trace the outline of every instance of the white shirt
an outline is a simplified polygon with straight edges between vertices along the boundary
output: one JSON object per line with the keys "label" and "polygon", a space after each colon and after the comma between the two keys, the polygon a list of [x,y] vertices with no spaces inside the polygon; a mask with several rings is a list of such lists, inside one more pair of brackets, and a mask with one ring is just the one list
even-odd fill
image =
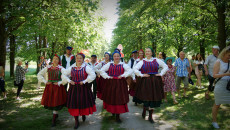
{"label": "white shirt", "polygon": [[[86,65],[86,73],[88,74],[87,78],[83,81],[83,84],[87,83],[91,83],[96,77],[95,71],[89,66],[87,64],[83,63],[82,62],[81,68],[85,67]],[[62,79],[63,83],[67,84],[66,83],[68,82],[69,84],[70,82],[71,81],[69,77],[71,76],[71,73],[72,67],[77,67],[76,64],[74,64],[71,66],[67,69],[66,69],[62,75]]]}
{"label": "white shirt", "polygon": [[131,58],[128,63],[129,67],[131,67],[131,59],[134,59],[133,68],[134,66],[135,60],[136,60],[138,59]]}
{"label": "white shirt", "polygon": [[[112,77],[110,76],[105,72],[108,71],[111,64],[114,64],[114,62],[110,62],[108,63],[101,68],[100,74],[104,79],[108,79]],[[121,76],[120,74],[121,77],[125,77],[125,78],[132,75],[133,71],[128,65],[123,62],[119,62],[119,64],[123,64],[124,72]]]}
{"label": "white shirt", "polygon": [[[68,58],[66,54],[63,55],[66,57],[67,65],[66,63],[66,68],[67,70],[70,66],[71,57],[75,55],[73,55],[71,54]],[[60,58],[62,62],[63,54]]]}
{"label": "white shirt", "polygon": [[154,60],[155,59],[156,59],[156,60],[159,65],[159,67],[162,67],[163,68],[160,73],[161,77],[162,76],[168,71],[168,67],[165,63],[165,61],[164,63],[161,59],[155,58],[153,58],[153,57],[149,59],[145,58],[137,63],[134,67],[133,69],[135,74],[138,76],[144,77],[143,76],[143,74],[139,71],[141,68],[143,64],[143,60],[148,61],[146,62],[150,62]]}
{"label": "white shirt", "polygon": [[105,60],[97,64],[94,68],[95,72],[98,74],[100,74],[100,70],[103,66],[102,67],[103,63],[105,64],[110,63],[108,62],[106,63]]}
{"label": "white shirt", "polygon": [[[48,65],[48,66],[42,69],[37,75],[37,77],[40,82],[44,82],[46,84],[48,82],[45,77],[46,77],[48,68],[52,67],[52,65]],[[59,65],[56,67],[61,68],[61,73],[63,74],[65,70],[65,68]],[[65,84],[61,81],[59,81],[58,84],[59,87],[60,85],[61,84]]]}
{"label": "white shirt", "polygon": [[213,55],[209,55],[206,59],[205,63],[203,64],[205,64],[209,67],[208,68],[209,75],[213,77],[213,71],[214,65],[217,59],[218,58]]}

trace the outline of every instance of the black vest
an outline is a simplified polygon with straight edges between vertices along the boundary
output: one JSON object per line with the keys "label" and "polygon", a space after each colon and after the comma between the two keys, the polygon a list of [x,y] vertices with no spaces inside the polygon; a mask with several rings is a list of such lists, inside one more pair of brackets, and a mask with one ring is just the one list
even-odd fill
{"label": "black vest", "polygon": [[[62,57],[62,65],[65,69],[67,64],[66,57],[64,54]],[[70,62],[70,66],[75,63],[75,56],[72,57],[74,57]]]}

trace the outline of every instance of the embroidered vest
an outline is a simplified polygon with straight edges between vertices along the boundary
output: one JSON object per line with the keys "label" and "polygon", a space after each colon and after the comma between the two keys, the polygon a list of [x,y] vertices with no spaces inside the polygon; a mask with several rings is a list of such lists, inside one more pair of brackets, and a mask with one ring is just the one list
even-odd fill
{"label": "embroidered vest", "polygon": [[52,67],[48,68],[47,72],[48,70],[48,82],[56,82],[61,81],[61,68],[55,67],[57,68]]}
{"label": "embroidered vest", "polygon": [[141,68],[141,73],[144,74],[158,74],[159,65],[156,60],[157,59],[152,60],[154,61],[148,62],[144,60],[143,59],[143,64]]}
{"label": "embroidered vest", "polygon": [[87,78],[88,74],[86,72],[86,67],[87,66],[83,67],[79,70],[77,70],[77,67],[72,67],[71,72],[71,76],[73,81],[78,83],[85,80]]}
{"label": "embroidered vest", "polygon": [[124,69],[122,64],[116,65],[115,65],[112,63],[111,63],[109,68],[108,72],[107,72],[109,76],[116,77],[117,77],[123,74],[124,73]]}

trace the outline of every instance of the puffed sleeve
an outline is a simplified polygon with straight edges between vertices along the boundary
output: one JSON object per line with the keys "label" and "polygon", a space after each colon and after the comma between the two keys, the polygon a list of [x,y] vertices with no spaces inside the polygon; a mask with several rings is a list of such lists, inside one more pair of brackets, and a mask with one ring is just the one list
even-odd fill
{"label": "puffed sleeve", "polygon": [[47,71],[47,67],[43,68],[37,75],[37,77],[40,82],[44,82],[46,85],[47,82],[44,77],[45,77]]}
{"label": "puffed sleeve", "polygon": [[69,81],[71,81],[69,77],[71,74],[71,72],[72,66],[67,69],[62,69],[62,77],[61,75],[63,85],[69,83],[71,82]]}
{"label": "puffed sleeve", "polygon": [[88,82],[89,83],[91,83],[94,79],[95,81],[96,76],[95,72],[91,67],[87,66],[86,67],[86,73],[88,74],[87,78],[83,81],[84,84]]}
{"label": "puffed sleeve", "polygon": [[[61,68],[60,66],[61,70],[62,76],[65,72],[65,68],[61,66]],[[58,86],[60,86],[62,84],[67,84],[62,81],[64,80],[58,82]]]}
{"label": "puffed sleeve", "polygon": [[111,63],[108,63],[102,67],[100,73],[100,75],[105,79],[107,79],[112,78],[105,72],[108,71]]}
{"label": "puffed sleeve", "polygon": [[131,67],[131,58],[128,62],[129,67]]}
{"label": "puffed sleeve", "polygon": [[97,74],[101,73],[100,72],[100,70],[102,66],[102,62],[101,62],[95,66],[94,69]]}
{"label": "puffed sleeve", "polygon": [[160,75],[162,76],[169,70],[167,64],[166,66],[165,62],[159,59],[157,59],[157,61],[159,65],[159,66],[163,68],[161,71]]}
{"label": "puffed sleeve", "polygon": [[124,64],[123,63],[124,70],[125,70],[123,74],[122,73],[121,77],[125,77],[125,78],[129,76],[132,76],[133,70],[128,66],[130,65]]}
{"label": "puffed sleeve", "polygon": [[141,61],[140,61],[135,65],[133,69],[135,74],[138,76],[144,77],[143,76],[143,74],[139,71],[141,68],[143,64],[143,60]]}

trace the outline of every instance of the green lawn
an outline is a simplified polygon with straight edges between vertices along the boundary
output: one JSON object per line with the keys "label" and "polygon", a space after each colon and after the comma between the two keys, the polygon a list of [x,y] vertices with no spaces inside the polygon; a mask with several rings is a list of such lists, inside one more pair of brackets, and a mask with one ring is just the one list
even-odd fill
{"label": "green lawn", "polygon": [[[52,111],[44,109],[42,105],[40,105],[40,99],[42,95],[44,88],[37,90],[36,87],[37,82],[36,75],[34,75],[35,69],[31,69],[30,72],[26,75],[26,79],[23,90],[21,94],[22,100],[20,101],[15,100],[17,88],[13,84],[13,79],[6,77],[6,89],[8,93],[7,100],[2,100],[2,95],[0,101],[0,129],[50,129],[51,124],[52,116]],[[177,129],[213,129],[211,125],[211,111],[213,103],[213,94],[211,94],[212,100],[204,100],[204,93],[206,89],[201,90],[195,89],[195,87],[190,86],[189,93],[188,91],[189,98],[177,99],[179,103],[178,105],[173,105],[171,95],[168,95],[168,103],[164,103],[161,107],[154,111],[159,115],[161,120],[164,120],[173,123]],[[219,124],[222,129],[230,129],[230,105],[222,105],[220,111],[219,110],[218,121]],[[117,129],[121,129],[118,124],[114,121],[109,113],[103,110],[101,114],[103,116],[102,123],[102,129],[111,129],[109,128]],[[60,113],[60,117],[58,121],[60,125],[56,126],[57,129],[66,128],[71,128],[74,126],[70,126],[65,122],[63,117],[69,118],[69,114],[66,107]],[[207,85],[207,81],[203,81],[205,87]]]}

